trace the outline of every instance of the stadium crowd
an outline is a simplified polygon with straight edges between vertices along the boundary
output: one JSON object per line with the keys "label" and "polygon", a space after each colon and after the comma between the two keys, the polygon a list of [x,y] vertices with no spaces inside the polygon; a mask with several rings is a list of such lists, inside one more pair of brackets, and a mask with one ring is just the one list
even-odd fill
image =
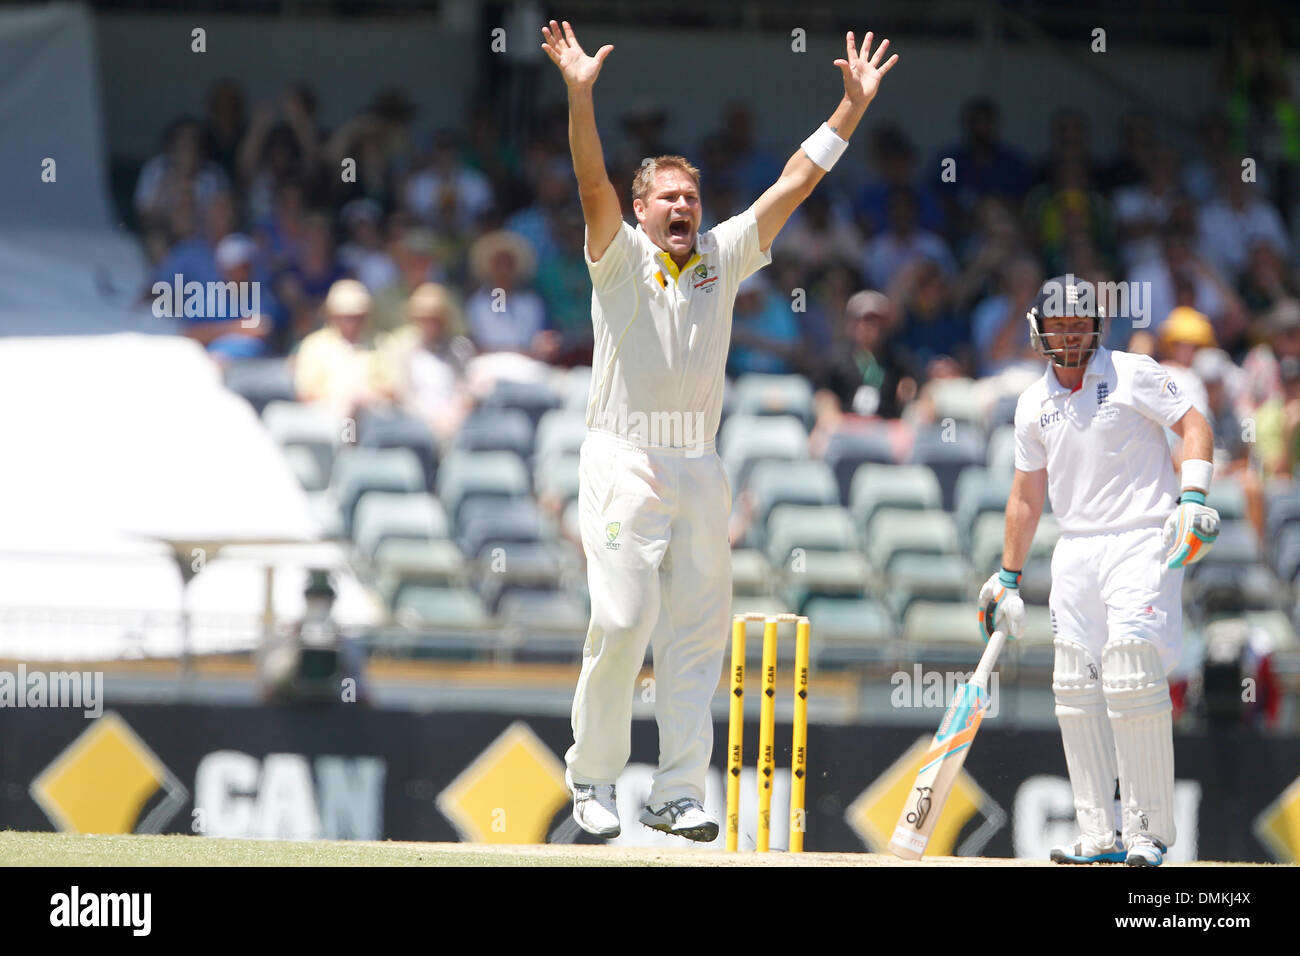
{"label": "stadium crowd", "polygon": [[[924,462],[921,444],[951,416],[979,425],[976,452],[960,465],[994,463],[1015,397],[1043,368],[1030,343],[1024,312],[1046,277],[1067,273],[1092,283],[1128,285],[1130,310],[1111,319],[1106,345],[1151,354],[1164,364],[1215,426],[1217,471],[1236,478],[1253,547],[1286,582],[1300,573],[1300,531],[1278,543],[1268,515],[1271,487],[1289,487],[1300,458],[1300,278],[1293,246],[1300,233],[1300,118],[1277,44],[1256,37],[1248,57],[1233,47],[1222,65],[1221,101],[1198,120],[1191,148],[1176,149],[1160,132],[1175,125],[1138,110],[1122,116],[1115,156],[1096,156],[1088,116],[1065,106],[1051,118],[1047,154],[1033,157],[1002,136],[999,106],[987,97],[966,101],[952,143],[923,158],[902,126],[868,122],[844,162],[797,211],[775,243],[772,265],[744,282],[735,301],[730,379],[801,375],[813,397],[803,415],[802,455],[830,463],[853,432],[883,436],[885,452],[863,452],[851,462]],[[229,369],[250,358],[287,357],[297,401],[327,407],[344,420],[394,408],[424,423],[437,446],[429,460],[478,444],[464,425],[502,383],[554,383],[559,371],[591,364],[591,286],[583,256],[584,224],[569,156],[566,103],[538,109],[526,130],[504,131],[492,101],[472,104],[459,127],[418,134],[418,111],[401,89],[381,89],[368,108],[333,130],[322,128],[311,90],[290,85],[275,102],[250,103],[239,82],[225,79],[208,90],[203,116],[177,119],[137,177],[133,211],[151,260],[150,292],[156,282],[255,282],[260,290],[257,321],[198,311],[183,318],[185,331]],[[700,170],[705,230],[742,210],[778,177],[787,154],[764,150],[753,107],[739,100],[724,105],[716,128],[689,151],[666,139],[669,112],[643,100],[602,133],[607,167],[631,222],[632,178],[643,157],[684,153]],[[738,483],[733,545],[761,548],[776,513],[746,482]],[[536,499],[559,522],[566,498],[548,504],[537,413],[519,451],[537,467]],[[853,505],[863,552],[871,552],[855,474],[836,465],[833,505]],[[736,481],[751,474],[723,424],[720,447]],[[942,507],[962,520],[962,492],[947,476]],[[978,509],[960,527],[971,550]],[[343,505],[345,525],[355,516],[356,500]]]}
{"label": "stadium crowd", "polygon": [[[926,384],[951,377],[985,378],[1036,364],[1022,315],[1044,277],[1069,272],[1089,281],[1142,283],[1144,312],[1113,319],[1108,345],[1151,353],[1177,370],[1218,425],[1226,458],[1238,464],[1245,455],[1239,418],[1256,419],[1257,459],[1266,475],[1291,475],[1298,447],[1300,370],[1282,359],[1300,359],[1300,292],[1293,257],[1300,122],[1279,63],[1264,55],[1234,65],[1221,108],[1200,118],[1195,151],[1184,156],[1160,140],[1152,117],[1136,111],[1123,116],[1118,154],[1095,157],[1085,114],[1067,107],[1052,117],[1048,154],[1032,158],[1002,138],[997,104],[973,99],[961,109],[962,136],[932,159],[919,157],[904,128],[884,122],[864,131],[866,163],[826,182],[798,212],[777,242],[773,266],[746,283],[737,299],[729,372],[802,373],[825,393],[820,415],[924,416]],[[204,117],[179,119],[167,130],[163,150],[142,167],[133,200],[157,281],[258,281],[263,322],[187,316],[188,332],[223,360],[293,354],[303,399],[335,401],[348,408],[395,401],[420,411],[446,439],[474,401],[466,374],[476,355],[507,352],[540,363],[573,367],[590,361],[590,285],[582,255],[583,223],[568,155],[563,103],[542,111],[525,136],[502,136],[490,102],[473,106],[460,130],[439,130],[425,142],[414,132],[416,111],[400,89],[383,90],[367,110],[332,131],[320,127],[311,90],[290,86],[277,101],[248,104],[239,83],[227,79],[209,90]],[[777,177],[784,157],[759,148],[753,110],[734,101],[691,156],[700,168],[707,227],[739,211]],[[641,158],[677,149],[663,140],[667,111],[643,104],[620,116],[621,129],[604,131],[611,179],[626,186]],[[631,221],[631,190],[619,187]]]}

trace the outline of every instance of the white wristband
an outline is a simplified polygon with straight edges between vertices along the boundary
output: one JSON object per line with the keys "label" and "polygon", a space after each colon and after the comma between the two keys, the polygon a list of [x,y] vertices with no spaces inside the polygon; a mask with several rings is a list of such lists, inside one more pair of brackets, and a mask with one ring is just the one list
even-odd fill
{"label": "white wristband", "polygon": [[1208,493],[1214,469],[1213,462],[1200,459],[1185,459],[1182,464],[1181,473],[1181,489],[1198,488]]}
{"label": "white wristband", "polygon": [[800,145],[810,160],[824,170],[830,171],[848,146],[848,142],[839,137],[824,121],[819,128]]}

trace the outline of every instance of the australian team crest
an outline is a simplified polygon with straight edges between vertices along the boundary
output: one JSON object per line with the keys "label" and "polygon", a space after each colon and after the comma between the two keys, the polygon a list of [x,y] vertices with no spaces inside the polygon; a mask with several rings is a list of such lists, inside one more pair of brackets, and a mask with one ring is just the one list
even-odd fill
{"label": "australian team crest", "polygon": [[605,529],[607,539],[606,548],[610,550],[618,550],[620,545],[615,541],[621,529],[621,522],[614,521],[607,524]]}
{"label": "australian team crest", "polygon": [[693,289],[706,293],[712,293],[717,284],[717,266],[711,266],[702,262],[692,271]]}

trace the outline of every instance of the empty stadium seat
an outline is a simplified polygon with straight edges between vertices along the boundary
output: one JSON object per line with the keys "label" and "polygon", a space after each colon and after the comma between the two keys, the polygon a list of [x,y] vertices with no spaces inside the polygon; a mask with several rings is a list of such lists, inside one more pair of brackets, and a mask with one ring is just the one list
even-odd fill
{"label": "empty stadium seat", "polygon": [[1019,398],[1019,394],[1007,394],[999,397],[995,402],[988,417],[987,428],[992,432],[1005,425],[1014,425],[1015,413]]}
{"label": "empty stadium seat", "polygon": [[370,491],[363,494],[358,501],[353,524],[353,539],[358,552],[364,557],[371,558],[381,543],[391,538],[405,538],[420,541],[429,541],[447,537],[449,532],[448,519],[440,503],[429,494],[397,494],[379,491]]}
{"label": "empty stadium seat", "polygon": [[950,426],[936,425],[918,430],[911,454],[911,463],[928,465],[935,472],[943,492],[944,509],[951,511],[954,507],[955,489],[958,476],[967,467],[984,463],[986,459],[986,448],[983,436],[977,428],[968,424],[958,424]]}
{"label": "empty stadium seat", "polygon": [[568,592],[555,590],[529,590],[519,589],[510,591],[503,595],[497,613],[503,624],[515,627],[586,632],[590,620],[589,612],[580,599]]}
{"label": "empty stadium seat", "polygon": [[1232,475],[1214,480],[1207,499],[1207,504],[1217,510],[1222,521],[1231,521],[1244,520],[1246,516],[1246,505],[1245,494],[1239,482]]}
{"label": "empty stadium seat", "polygon": [[482,627],[489,623],[489,617],[480,597],[471,590],[441,588],[418,585],[413,585],[403,589],[397,599],[394,615],[400,623],[411,625],[424,625],[454,627]]}
{"label": "empty stadium seat", "polygon": [[1248,522],[1237,520],[1224,520],[1221,525],[1220,533],[1216,543],[1206,555],[1201,559],[1200,564],[1253,564],[1261,559],[1258,542],[1253,528]]}
{"label": "empty stadium seat", "polygon": [[563,396],[544,384],[537,383],[502,380],[496,383],[492,390],[481,403],[484,409],[514,409],[524,412],[535,429],[543,415],[549,411],[563,407]]}
{"label": "empty stadium seat", "polygon": [[409,448],[380,448],[350,447],[341,450],[333,472],[332,490],[338,502],[345,532],[351,536],[357,503],[363,494],[370,491],[381,491],[412,494],[425,492],[425,477],[417,455]]}
{"label": "empty stadium seat", "polygon": [[[985,643],[974,602],[948,603],[918,601],[911,604],[903,618],[903,636],[907,641],[920,644],[971,644],[977,652]],[[1053,639],[1050,624],[1050,617],[1047,607],[1026,607],[1026,619],[1024,635],[1015,643],[1021,646],[1051,644]]]}
{"label": "empty stadium seat", "polygon": [[571,368],[567,374],[561,391],[564,408],[577,411],[584,416],[588,406],[592,376],[592,368],[584,366]]}
{"label": "empty stadium seat", "polygon": [[1277,609],[1283,602],[1287,590],[1278,579],[1272,568],[1261,564],[1238,565],[1228,564],[1205,564],[1201,562],[1190,568],[1187,580],[1192,586],[1192,592],[1195,596],[1195,604],[1199,607],[1205,594],[1212,589],[1234,587],[1240,590],[1244,608],[1250,610],[1266,610]]}
{"label": "empty stadium seat", "polygon": [[490,452],[505,451],[512,452],[525,460],[533,455],[534,431],[532,422],[525,412],[512,408],[479,408],[466,419],[457,434],[454,443],[457,450],[469,452]]}
{"label": "empty stadium seat", "polygon": [[957,603],[922,601],[914,601],[903,616],[902,631],[904,639],[911,643],[982,644],[976,607],[973,603]]}
{"label": "empty stadium seat", "polygon": [[291,445],[283,447],[282,451],[301,487],[307,492],[322,492],[328,485],[328,475],[323,472],[319,458],[310,448],[300,445]]}
{"label": "empty stadium seat", "polygon": [[535,501],[527,496],[500,501],[490,498],[471,498],[462,501],[457,522],[458,535],[457,539],[462,551],[467,557],[476,558],[482,557],[485,550],[494,547],[505,547],[507,559],[513,543],[541,541],[543,533],[542,520]]}
{"label": "empty stadium seat", "polygon": [[509,451],[477,452],[459,452],[450,453],[440,467],[438,479],[438,494],[454,526],[458,527],[461,506],[466,499],[475,497],[503,500],[529,495],[530,483],[527,467],[519,456]]}
{"label": "empty stadium seat", "polygon": [[[1005,513],[989,511],[982,514],[974,523],[971,534],[969,552],[973,568],[977,577],[983,578],[1000,569],[1005,537]],[[1060,533],[1058,524],[1054,516],[1045,513],[1040,519],[1031,543],[1030,560],[1040,559],[1050,560],[1055,545]]]}
{"label": "empty stadium seat", "polygon": [[802,613],[809,618],[814,646],[824,641],[878,643],[890,640],[895,635],[895,626],[887,609],[877,600],[869,598],[813,597],[804,608]]}
{"label": "empty stadium seat", "polygon": [[320,527],[321,536],[328,540],[338,540],[347,537],[347,532],[344,526],[335,495],[327,491],[308,492],[306,497],[311,514]]}
{"label": "empty stadium seat", "polygon": [[951,419],[957,422],[963,422],[982,429],[983,417],[980,407],[979,394],[976,381],[968,378],[949,378],[936,380],[930,382],[929,389],[937,420]]}
{"label": "empty stadium seat", "polygon": [[969,544],[975,521],[982,515],[989,512],[1003,512],[1010,493],[1012,479],[1009,474],[1000,474],[984,467],[973,466],[964,470],[958,478],[954,496],[956,522],[964,541]]}
{"label": "empty stadium seat", "polygon": [[366,447],[381,448],[408,447],[419,458],[425,477],[426,490],[432,491],[435,486],[440,454],[437,441],[429,427],[424,421],[410,414],[390,409],[382,412],[369,412],[362,416],[358,424],[357,443]]}
{"label": "empty stadium seat", "polygon": [[762,551],[755,549],[736,549],[731,554],[733,594],[743,596],[770,596],[772,592],[772,568]]}
{"label": "empty stadium seat", "polygon": [[755,519],[760,527],[765,527],[772,509],[779,504],[834,505],[838,502],[838,493],[833,474],[823,461],[761,461],[756,463],[750,475],[748,489],[753,493],[755,506]]}
{"label": "empty stadium seat", "polygon": [[276,401],[293,402],[296,398],[293,377],[286,360],[282,358],[250,359],[233,362],[224,371],[224,383],[226,388],[242,397],[251,404],[256,413],[260,416],[269,403]]}
{"label": "empty stadium seat", "polygon": [[831,434],[822,459],[833,469],[839,487],[841,504],[849,505],[851,501],[852,482],[856,473],[866,463],[895,464],[894,445],[889,431],[881,426],[868,429],[843,429]]}
{"label": "empty stadium seat", "polygon": [[535,453],[539,460],[567,455],[577,455],[587,434],[587,428],[584,416],[581,412],[568,409],[556,409],[545,413],[539,421],[536,430]]}
{"label": "empty stadium seat", "polygon": [[871,572],[864,555],[855,551],[835,552],[811,551],[801,558],[798,567],[787,568],[782,592],[789,602],[789,607],[803,614],[809,601],[822,597],[834,597],[860,599],[866,596],[866,587],[871,578]]}
{"label": "empty stadium seat", "polygon": [[958,553],[958,536],[952,517],[945,512],[908,510],[885,508],[877,511],[868,527],[865,540],[867,553],[878,570],[888,572],[895,557],[904,554],[942,555]]}
{"label": "empty stadium seat", "polygon": [[759,416],[791,415],[801,420],[806,431],[812,428],[814,420],[813,391],[807,377],[795,374],[788,375],[757,373],[745,373],[736,378],[734,384],[734,413]]}
{"label": "empty stadium seat", "polygon": [[889,567],[886,592],[892,603],[892,609],[900,619],[912,603],[919,600],[938,602],[963,602],[974,609],[977,592],[972,586],[971,572],[964,558],[956,554],[940,555],[903,553],[896,555]]}
{"label": "empty stadium seat", "polygon": [[766,556],[774,567],[783,567],[796,547],[805,551],[849,551],[857,549],[857,534],[853,520],[847,509],[834,505],[813,506],[781,504],[773,507],[768,520],[766,534]]}
{"label": "empty stadium seat", "polygon": [[534,485],[539,496],[552,496],[564,504],[577,498],[580,488],[580,456],[576,454],[556,454],[545,458],[540,457],[534,474]]}
{"label": "empty stadium seat", "polygon": [[808,436],[800,420],[789,416],[757,416],[736,414],[729,417],[720,430],[719,451],[734,491],[745,487],[755,466],[761,462],[774,461],[799,461],[808,459]]}
{"label": "empty stadium seat", "polygon": [[1020,589],[1022,598],[1027,605],[1046,605],[1050,596],[1051,580],[1051,561],[1039,555],[1027,561],[1023,569]]}
{"label": "empty stadium seat", "polygon": [[377,587],[389,608],[395,608],[397,599],[404,588],[415,585],[450,587],[465,586],[468,581],[468,564],[457,546],[450,540],[419,541],[405,538],[386,538],[378,544],[372,558],[372,564],[375,569]]}
{"label": "empty stadium seat", "polygon": [[328,479],[331,475],[337,451],[344,435],[345,421],[329,406],[317,404],[300,404],[292,401],[270,401],[263,409],[262,420],[268,431],[282,448],[294,446],[306,448],[317,460],[319,473]]}
{"label": "empty stadium seat", "polygon": [[989,436],[986,459],[987,467],[991,475],[1003,477],[1008,481],[1012,478],[1015,468],[1015,434],[1013,425],[1004,425],[995,428]]}
{"label": "empty stadium seat", "polygon": [[490,612],[496,614],[502,597],[512,590],[555,590],[560,587],[563,566],[559,554],[544,542],[520,543],[509,544],[498,558],[484,559],[477,573],[478,590]]}
{"label": "empty stadium seat", "polygon": [[922,510],[942,508],[942,494],[937,477],[928,467],[921,465],[889,465],[868,463],[860,466],[854,475],[850,494],[851,510],[860,527],[865,528],[877,510],[884,507]]}

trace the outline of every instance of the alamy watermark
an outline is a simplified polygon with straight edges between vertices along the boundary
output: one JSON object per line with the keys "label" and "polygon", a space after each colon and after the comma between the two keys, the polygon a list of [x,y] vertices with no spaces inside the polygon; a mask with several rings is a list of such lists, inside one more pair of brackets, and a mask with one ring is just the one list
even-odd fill
{"label": "alamy watermark", "polygon": [[28,671],[25,664],[19,664],[17,673],[0,669],[0,708],[69,708],[82,709],[85,718],[99,718],[103,712],[103,672],[58,671],[54,672]]}
{"label": "alamy watermark", "polygon": [[246,327],[256,327],[261,316],[260,283],[256,281],[240,282],[212,282],[184,281],[184,275],[177,273],[171,283],[162,280],[155,282],[151,288],[154,298],[152,310],[156,317],[167,318],[241,319]]}
{"label": "alamy watermark", "polygon": [[1148,328],[1151,322],[1151,305],[1152,291],[1150,282],[1125,281],[1096,283],[1076,278],[1071,272],[1063,277],[1064,281],[1048,280],[1043,286],[1046,297],[1043,307],[1043,317],[1091,317],[1096,315],[1099,305],[1107,318],[1126,317],[1131,319],[1132,329]]}
{"label": "alamy watermark", "polygon": [[[920,663],[915,663],[910,671],[896,671],[890,676],[891,689],[890,702],[895,709],[910,708],[931,708],[943,711],[951,704],[959,687],[970,680],[974,672],[957,672],[925,671]],[[986,717],[996,717],[1000,707],[1000,687],[999,674],[995,671],[990,675],[988,691],[990,699]]]}
{"label": "alamy watermark", "polygon": [[684,450],[686,458],[700,457],[712,448],[713,435],[705,431],[705,414],[699,411],[646,412],[629,410],[625,404],[615,409],[597,413],[591,425],[594,429],[611,433],[640,445]]}

